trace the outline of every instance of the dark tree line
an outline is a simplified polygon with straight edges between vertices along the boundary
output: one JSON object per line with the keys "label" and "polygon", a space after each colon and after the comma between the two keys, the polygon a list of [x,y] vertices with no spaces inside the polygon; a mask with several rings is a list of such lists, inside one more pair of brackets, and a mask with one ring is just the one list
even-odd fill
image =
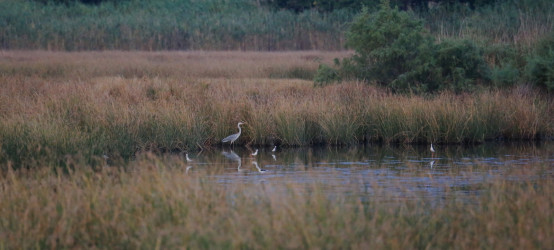
{"label": "dark tree line", "polygon": [[[341,9],[360,9],[363,7],[376,8],[381,0],[252,0],[261,5],[270,7],[276,9],[284,9],[296,12],[300,12],[313,9],[326,12]],[[406,9],[415,8],[422,9],[441,4],[457,4],[455,3],[467,4],[473,8],[492,3],[498,0],[391,0],[391,5],[399,7],[401,9]],[[99,4],[105,2],[110,2],[115,3],[129,0],[34,0],[43,3],[48,3],[69,4],[78,2],[86,4]]]}
{"label": "dark tree line", "polygon": [[[351,9],[361,9],[362,7],[375,8],[379,5],[380,0],[265,0],[263,3],[274,8],[292,10],[296,12],[300,12],[311,9],[316,9],[320,11],[332,11],[338,9],[350,8]],[[436,6],[442,4],[467,4],[472,8],[493,3],[498,0],[391,0],[390,2],[392,6],[396,6],[402,9],[411,9],[415,8],[420,9],[424,9],[432,6]]]}
{"label": "dark tree line", "polygon": [[124,0],[35,0],[35,1],[47,4],[47,3],[62,4],[71,4],[79,2],[79,3],[95,5],[105,2],[111,2],[116,3],[122,1],[126,1]]}

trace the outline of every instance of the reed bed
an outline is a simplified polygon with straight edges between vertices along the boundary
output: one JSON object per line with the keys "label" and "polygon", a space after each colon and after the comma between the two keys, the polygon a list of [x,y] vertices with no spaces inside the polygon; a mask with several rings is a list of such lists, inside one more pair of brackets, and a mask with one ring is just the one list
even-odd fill
{"label": "reed bed", "polygon": [[367,180],[355,178],[346,183],[342,179],[340,184],[346,191],[330,196],[325,185],[332,185],[329,181],[310,183],[283,183],[274,178],[272,182],[223,184],[213,180],[213,175],[220,173],[222,168],[210,168],[206,165],[197,171],[188,171],[183,160],[172,156],[161,157],[146,153],[138,155],[131,169],[102,167],[95,170],[78,165],[67,173],[60,169],[14,170],[8,168],[0,177],[0,247],[10,249],[45,248],[196,248],[204,249],[223,248],[447,248],[469,249],[482,248],[507,249],[511,248],[532,249],[545,249],[553,245],[554,222],[551,215],[554,208],[554,182],[543,172],[550,166],[517,166],[518,173],[505,173],[531,176],[530,180],[494,180],[471,187],[478,195],[468,195],[445,184],[436,184],[444,193],[444,197],[426,198],[410,191],[399,182],[397,187],[407,194],[400,200],[390,200],[389,191],[376,184],[369,183],[372,192],[363,191]]}
{"label": "reed bed", "polygon": [[510,0],[482,6],[472,10],[467,5],[457,4],[435,8],[425,12],[416,12],[416,15],[425,20],[426,28],[439,40],[453,38],[459,38],[477,41],[487,44],[510,44],[520,48],[528,48],[533,46],[546,35],[552,33],[554,29],[554,13],[552,10],[552,3],[548,1],[538,1],[526,0],[516,1]]}
{"label": "reed bed", "polygon": [[[276,10],[264,5],[264,1],[240,0],[229,1],[215,0],[193,1],[182,0],[138,1],[110,1],[97,5],[71,4],[54,4],[50,1],[1,0],[0,8],[0,49],[37,49],[62,51],[101,50],[246,50],[264,51],[285,50],[342,50],[345,46],[345,32],[353,18],[360,10],[343,9],[326,12],[312,10],[296,13],[290,10]],[[547,0],[511,0],[479,5],[475,10],[464,4],[440,4],[430,9],[415,10],[411,12],[425,21],[428,30],[440,40],[450,38],[463,38],[490,44],[511,44],[523,47],[531,46],[553,31],[554,18],[552,2]],[[376,9],[377,2],[373,6],[368,4],[369,9]]]}
{"label": "reed bed", "polygon": [[297,146],[319,144],[337,145],[370,142],[401,143],[478,143],[488,140],[549,139],[554,133],[554,106],[551,98],[524,87],[507,90],[490,90],[462,95],[446,93],[428,97],[393,95],[370,85],[354,82],[314,89],[312,81],[295,78],[272,78],[271,73],[285,69],[294,72],[297,67],[307,71],[315,71],[319,61],[331,60],[338,53],[308,52],[295,53],[183,52],[174,54],[166,52],[146,53],[100,52],[80,53],[18,52],[2,52],[0,82],[0,163],[12,162],[15,166],[30,165],[35,161],[48,162],[53,165],[64,164],[64,156],[79,156],[88,164],[96,164],[103,154],[130,160],[137,151],[193,151],[201,148],[220,145],[221,138],[237,131],[236,122],[247,121],[243,134],[235,144]]}
{"label": "reed bed", "polygon": [[259,50],[267,51],[284,50],[339,49],[344,47],[344,37],[336,35],[341,33],[354,14],[352,11],[338,11],[331,13],[321,13],[315,10],[302,13],[295,13],[291,11],[273,11],[261,5],[259,1],[243,0],[226,1],[216,0],[194,1],[187,0],[135,1],[111,1],[97,5],[88,5],[76,3],[60,4],[49,3],[43,4],[36,1],[2,0],[0,4],[0,27],[0,49],[40,49],[64,51],[95,50]]}

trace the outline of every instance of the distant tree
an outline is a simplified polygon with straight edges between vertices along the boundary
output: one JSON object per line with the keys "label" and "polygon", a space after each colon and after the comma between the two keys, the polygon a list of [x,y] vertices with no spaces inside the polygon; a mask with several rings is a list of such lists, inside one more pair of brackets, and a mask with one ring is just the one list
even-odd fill
{"label": "distant tree", "polygon": [[[291,10],[296,12],[300,12],[311,9],[315,9],[321,11],[332,11],[338,9],[343,9],[347,8],[354,9],[360,9],[363,7],[373,10],[375,10],[379,4],[379,0],[263,0],[263,3],[274,8]],[[425,9],[433,5],[450,4],[467,4],[472,8],[496,2],[498,0],[391,0],[390,2],[391,6],[396,7],[402,10],[413,9]]]}

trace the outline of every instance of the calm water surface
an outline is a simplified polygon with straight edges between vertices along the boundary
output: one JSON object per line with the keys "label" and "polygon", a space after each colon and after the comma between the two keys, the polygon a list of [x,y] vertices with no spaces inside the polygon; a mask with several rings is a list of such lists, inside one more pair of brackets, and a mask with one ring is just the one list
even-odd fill
{"label": "calm water surface", "polygon": [[238,183],[257,184],[265,186],[270,183],[272,188],[279,192],[279,186],[317,184],[330,194],[337,193],[374,195],[391,200],[415,197],[443,198],[447,195],[457,194],[470,195],[478,194],[484,185],[493,180],[501,179],[511,181],[534,180],[540,178],[554,178],[554,142],[519,142],[517,143],[489,143],[468,146],[452,145],[434,145],[437,152],[431,153],[428,145],[395,145],[389,146],[373,145],[349,147],[317,147],[279,148],[273,153],[270,148],[260,148],[256,156],[251,155],[256,148],[237,147],[225,147],[218,150],[204,151],[195,155],[189,155],[194,160],[188,163],[188,174],[207,172],[210,180],[225,185],[233,185]]}

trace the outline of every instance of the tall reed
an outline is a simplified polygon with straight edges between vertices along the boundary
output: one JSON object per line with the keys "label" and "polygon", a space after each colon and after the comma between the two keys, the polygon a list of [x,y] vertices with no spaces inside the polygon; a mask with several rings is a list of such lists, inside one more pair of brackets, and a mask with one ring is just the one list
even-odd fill
{"label": "tall reed", "polygon": [[[64,54],[60,57],[71,59],[61,64],[66,70],[56,76],[23,73],[29,68],[34,72],[42,72],[41,53],[35,61],[0,64],[14,70],[0,76],[3,86],[0,90],[0,162],[10,161],[19,166],[35,161],[45,160],[55,165],[67,155],[82,155],[84,161],[93,161],[103,154],[129,159],[138,151],[190,151],[209,146],[220,145],[222,138],[237,131],[236,124],[240,121],[247,122],[237,144],[297,146],[315,144],[352,144],[364,142],[435,143],[479,143],[486,140],[505,139],[533,139],[550,138],[554,133],[552,100],[528,88],[519,88],[502,91],[486,91],[463,95],[445,93],[430,97],[422,97],[393,95],[369,85],[353,82],[313,89],[313,82],[297,79],[269,79],[267,68],[281,68],[305,54],[269,53],[282,59],[268,62],[257,70],[247,67],[252,62],[268,57],[266,53],[250,53],[247,60],[242,53],[220,52],[225,58],[209,52],[205,56],[195,51],[190,59],[185,52],[172,57],[169,53],[153,53],[167,61],[176,60],[185,65],[204,60],[206,67],[217,68],[219,78],[212,78],[212,73],[208,73],[208,78],[187,76],[186,70],[170,71],[157,61],[144,63],[140,74],[123,77],[116,71],[107,71],[108,76],[98,72],[79,73],[73,62],[88,69],[103,69],[107,56],[121,57],[120,52],[110,53],[104,52],[100,58],[86,53]],[[132,68],[138,63],[121,61],[121,68]],[[307,69],[318,64],[310,59],[304,59]],[[50,56],[51,61],[59,60],[55,54],[43,54]],[[169,75],[155,76],[158,71],[167,71]],[[260,77],[247,78],[249,72]],[[147,58],[152,55],[139,53]],[[177,67],[172,62],[168,67]],[[232,66],[226,60],[236,63]],[[226,77],[235,74],[237,78]]]}
{"label": "tall reed", "polygon": [[352,11],[339,11],[331,13],[320,13],[315,10],[297,14],[289,11],[272,11],[249,0],[231,1],[210,0],[206,1],[121,1],[111,1],[97,5],[71,4],[43,4],[36,1],[2,0],[0,4],[0,36],[6,38],[1,41],[0,48],[7,49],[87,50],[264,50],[268,51],[277,50],[335,49],[344,47],[344,39],[336,35],[345,29],[345,25],[353,16]]}
{"label": "tall reed", "polygon": [[509,0],[481,6],[473,10],[467,5],[461,4],[445,5],[423,12],[418,12],[417,15],[424,19],[427,27],[439,40],[451,38],[460,38],[478,41],[488,44],[492,43],[497,44],[512,44],[524,48],[530,47],[546,35],[550,33],[554,30],[554,13],[552,10],[552,3],[548,1],[535,1],[529,0],[517,1]]}
{"label": "tall reed", "polygon": [[[320,12],[313,10],[296,13],[286,10],[274,10],[259,4],[261,1],[239,0],[231,1],[211,0],[199,1],[181,0],[143,1],[110,1],[97,5],[71,4],[43,4],[38,1],[2,0],[0,7],[0,49],[30,49],[78,51],[83,50],[245,50],[265,51],[286,50],[343,50],[345,45],[345,32],[357,11],[349,9],[337,10],[330,12]],[[535,1],[531,0],[519,1],[499,1],[473,9],[464,4],[442,4],[429,10],[415,10],[413,14],[425,20],[428,29],[440,39],[449,38],[466,38],[486,43],[513,44],[524,47],[529,47],[553,30],[553,14],[551,1],[545,0]]]}

